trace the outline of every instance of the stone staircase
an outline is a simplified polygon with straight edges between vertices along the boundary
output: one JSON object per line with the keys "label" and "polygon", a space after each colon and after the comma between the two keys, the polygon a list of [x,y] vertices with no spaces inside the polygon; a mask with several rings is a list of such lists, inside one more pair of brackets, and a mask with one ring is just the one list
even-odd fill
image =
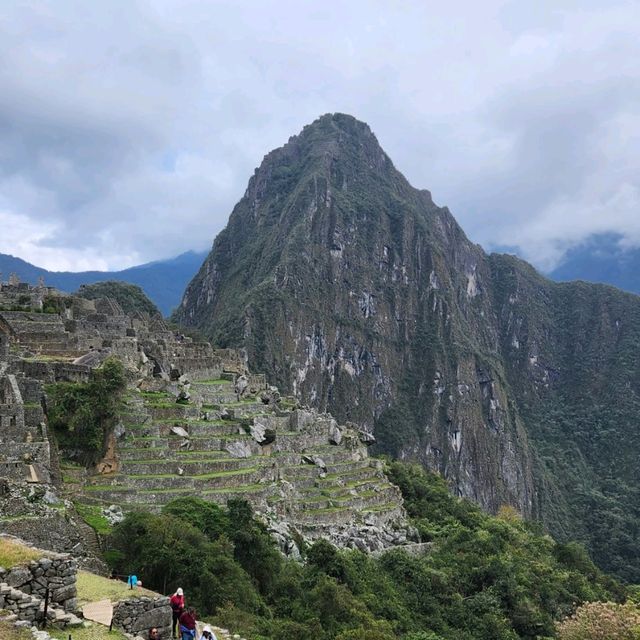
{"label": "stone staircase", "polygon": [[[209,381],[192,382],[189,386],[191,401],[187,404],[177,403],[175,389],[159,380],[156,389],[129,393],[117,442],[118,468],[116,472],[91,477],[84,488],[83,499],[93,504],[107,505],[118,504],[125,508],[139,507],[156,511],[172,500],[194,495],[224,505],[230,498],[241,497],[251,502],[256,510],[274,520],[285,520],[306,538],[329,537],[336,529],[392,527],[404,519],[402,500],[397,488],[386,480],[380,461],[369,459],[362,434],[351,428],[340,426],[329,416],[302,409],[283,410],[282,403],[267,402],[262,393],[238,398],[233,375]],[[383,543],[371,543],[374,549]]]}

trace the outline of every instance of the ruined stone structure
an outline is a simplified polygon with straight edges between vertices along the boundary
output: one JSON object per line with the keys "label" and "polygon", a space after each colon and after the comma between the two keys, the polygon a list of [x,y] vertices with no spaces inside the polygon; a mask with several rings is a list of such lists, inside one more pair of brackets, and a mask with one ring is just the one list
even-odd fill
{"label": "ruined stone structure", "polygon": [[43,556],[39,560],[35,560],[6,569],[0,567],[0,609],[8,611],[14,619],[33,624],[42,620],[45,614],[45,599],[47,599],[47,620],[63,626],[78,626],[82,622],[75,614],[77,608],[76,589],[77,566],[75,560],[68,555],[42,551]]}
{"label": "ruined stone structure", "polygon": [[[171,330],[162,320],[140,314],[126,315],[114,299],[85,300],[53,291],[4,285],[0,293],[0,417],[0,482],[7,484],[6,499],[0,498],[0,528],[23,536],[24,529],[15,532],[15,516],[29,518],[34,509],[19,511],[27,493],[53,482],[58,459],[51,451],[43,408],[46,404],[42,384],[60,381],[82,382],[109,356],[116,356],[125,364],[130,383],[120,421],[112,435],[105,459],[88,475],[79,498],[94,505],[157,509],[173,499],[194,495],[223,504],[232,496],[248,499],[269,526],[285,553],[299,553],[293,541],[299,534],[307,538],[326,537],[341,545],[373,550],[406,543],[412,532],[407,530],[399,490],[387,481],[380,462],[368,458],[367,447],[374,439],[352,425],[339,425],[331,416],[299,407],[294,398],[283,398],[262,376],[248,372],[245,353],[237,350],[220,350]],[[16,295],[34,301],[32,309],[17,310]],[[37,502],[56,499],[54,491],[43,497],[41,490]],[[30,529],[29,539],[39,534]]]}

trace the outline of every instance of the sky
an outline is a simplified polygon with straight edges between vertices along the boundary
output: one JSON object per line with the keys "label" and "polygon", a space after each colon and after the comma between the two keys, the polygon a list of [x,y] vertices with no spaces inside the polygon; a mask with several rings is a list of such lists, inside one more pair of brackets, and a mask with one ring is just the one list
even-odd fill
{"label": "sky", "polygon": [[640,3],[590,0],[483,1],[273,0],[250,1],[130,0],[0,0],[0,253],[8,253],[53,270],[117,269],[210,246],[264,155],[323,113],[345,111],[368,123],[395,164],[416,187],[430,189],[437,204],[449,207],[471,239],[489,249],[509,247],[545,271],[558,265],[566,251],[601,233],[617,233],[624,247],[640,247]]}

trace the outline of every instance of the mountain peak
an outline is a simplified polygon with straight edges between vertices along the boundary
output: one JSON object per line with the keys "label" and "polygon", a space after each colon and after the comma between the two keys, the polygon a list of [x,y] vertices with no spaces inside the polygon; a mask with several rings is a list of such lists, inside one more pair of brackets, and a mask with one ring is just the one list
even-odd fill
{"label": "mountain peak", "polygon": [[356,136],[370,137],[374,135],[369,125],[363,121],[359,120],[352,115],[337,112],[335,113],[328,113],[320,116],[314,121],[304,127],[301,135],[312,132],[320,132],[324,134],[337,134],[341,133]]}
{"label": "mountain peak", "polygon": [[300,133],[289,138],[287,143],[267,154],[249,182],[246,196],[253,202],[263,201],[266,196],[281,193],[294,183],[300,184],[304,178],[315,179],[321,175],[335,189],[343,189],[348,184],[365,181],[370,178],[376,181],[392,181],[409,185],[395,169],[390,159],[380,146],[377,139],[368,124],[350,115],[341,113],[327,113],[304,127]]}

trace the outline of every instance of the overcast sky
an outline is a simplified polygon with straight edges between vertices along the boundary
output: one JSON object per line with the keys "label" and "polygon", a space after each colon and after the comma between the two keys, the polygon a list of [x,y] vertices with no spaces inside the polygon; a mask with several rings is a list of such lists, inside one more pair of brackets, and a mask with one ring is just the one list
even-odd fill
{"label": "overcast sky", "polygon": [[449,206],[470,237],[488,248],[511,245],[540,268],[551,268],[568,248],[599,232],[618,232],[628,246],[640,246],[640,3],[587,0],[458,1],[294,0],[251,1],[125,0],[0,0],[0,250],[52,269],[114,269],[210,246],[264,155],[324,112],[345,111],[369,123],[395,164],[416,187],[430,189],[437,204]]}

